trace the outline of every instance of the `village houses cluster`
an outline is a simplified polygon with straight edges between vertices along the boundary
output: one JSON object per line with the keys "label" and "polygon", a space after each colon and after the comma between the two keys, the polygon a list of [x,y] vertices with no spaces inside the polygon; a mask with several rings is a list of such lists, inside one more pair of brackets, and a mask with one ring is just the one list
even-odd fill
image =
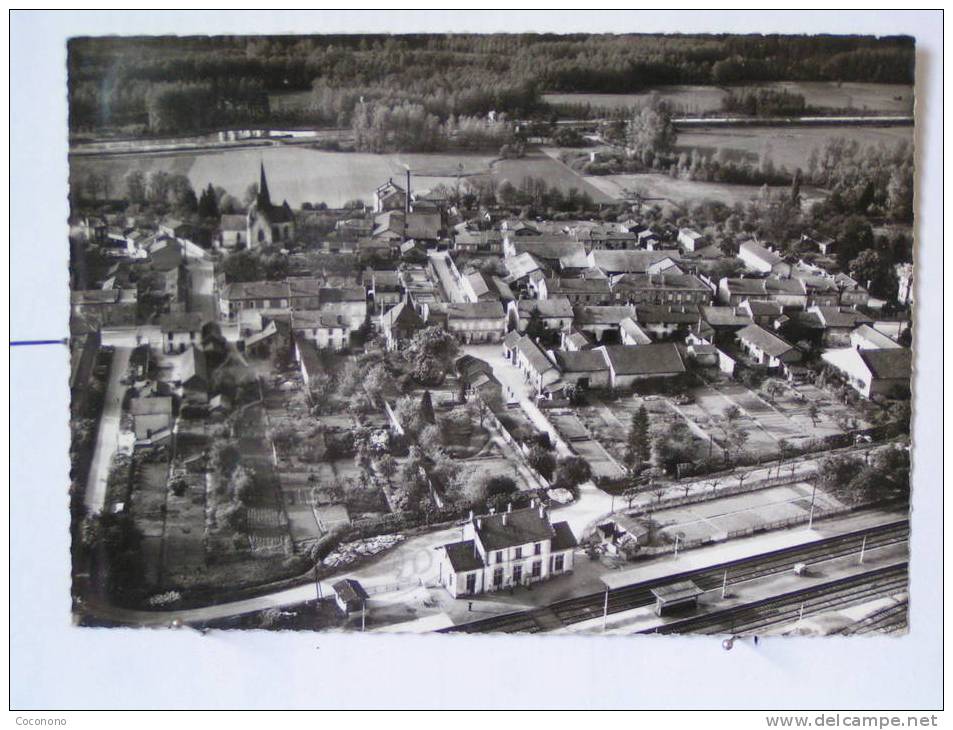
{"label": "village houses cluster", "polygon": [[[809,379],[820,365],[828,366],[864,398],[892,395],[909,387],[912,357],[896,336],[874,327],[877,311],[888,303],[871,298],[864,284],[834,264],[835,241],[815,241],[818,254],[811,262],[782,257],[768,241],[746,240],[737,248],[743,271],[715,280],[702,273],[727,255],[701,231],[644,222],[636,208],[618,220],[527,220],[500,206],[466,219],[444,195],[412,192],[409,181],[383,180],[370,206],[339,211],[333,234],[319,248],[323,253],[353,256],[357,264],[350,274],[303,268],[296,246],[297,229],[312,212],[273,202],[263,165],[257,195],[244,214],[223,214],[212,240],[201,240],[191,226],[170,219],[149,230],[118,217],[84,217],[79,224],[87,239],[116,259],[100,287],[72,293],[75,393],[88,376],[91,357],[81,351],[112,343],[131,343],[146,361],[150,352],[178,356],[174,393],[141,392],[130,407],[136,440],[152,443],[174,428],[173,399],[213,410],[222,400],[211,392],[205,349],[211,324],[237,352],[255,355],[287,346],[306,384],[322,374],[321,351],[346,353],[379,335],[388,350],[400,350],[420,331],[434,326],[451,334],[462,345],[491,345],[520,372],[537,400],[570,400],[578,391],[628,389],[640,381],[674,379],[696,368],[716,368],[729,377],[740,368],[757,368],[795,383]],[[534,503],[527,508],[495,510],[466,520],[463,538],[442,548],[440,581],[453,596],[471,595],[541,580],[572,570],[576,537],[564,522],[553,522],[545,505]],[[282,277],[231,282],[217,262],[240,251],[279,251],[289,264]],[[200,310],[190,299],[189,262],[214,263],[208,309]],[[484,363],[472,358],[460,364],[476,390],[489,384],[509,395]],[[909,269],[898,271],[902,292],[910,292]],[[352,601],[361,587],[341,584]]]}

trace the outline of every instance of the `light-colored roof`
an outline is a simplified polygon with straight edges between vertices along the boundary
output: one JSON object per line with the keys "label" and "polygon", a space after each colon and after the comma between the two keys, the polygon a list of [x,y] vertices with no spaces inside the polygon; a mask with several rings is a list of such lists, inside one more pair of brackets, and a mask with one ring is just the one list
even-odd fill
{"label": "light-colored roof", "polygon": [[736,336],[741,340],[753,345],[766,354],[770,356],[776,357],[795,349],[795,347],[780,337],[770,332],[756,324],[752,324],[738,331]]}

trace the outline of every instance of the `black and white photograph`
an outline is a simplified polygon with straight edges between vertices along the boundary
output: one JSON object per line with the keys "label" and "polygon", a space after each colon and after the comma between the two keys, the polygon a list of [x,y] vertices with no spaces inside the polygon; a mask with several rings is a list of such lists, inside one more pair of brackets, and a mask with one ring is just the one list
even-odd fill
{"label": "black and white photograph", "polygon": [[131,712],[186,711],[169,721],[186,728],[233,719],[237,730],[304,710],[414,711],[417,730],[478,727],[493,710],[506,730],[519,710],[541,712],[536,721],[575,723],[564,711],[639,710],[638,727],[940,727],[943,704],[944,430],[943,10],[163,9],[138,10],[11,10],[9,24],[9,713],[16,726],[128,727]]}
{"label": "black and white photograph", "polygon": [[68,42],[72,611],[78,626],[424,633],[661,634],[828,636],[900,635],[907,632],[914,262],[915,40],[908,36],[619,34],[404,34],[74,37]]}

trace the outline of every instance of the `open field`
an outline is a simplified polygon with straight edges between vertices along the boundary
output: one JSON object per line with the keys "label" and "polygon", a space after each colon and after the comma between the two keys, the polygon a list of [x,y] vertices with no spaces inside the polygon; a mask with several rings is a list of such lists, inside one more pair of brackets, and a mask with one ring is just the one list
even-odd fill
{"label": "open field", "polygon": [[[854,109],[859,111],[910,114],[913,110],[913,87],[900,84],[816,82],[776,82],[748,85],[736,89],[766,88],[779,89],[804,95],[807,106],[830,109]],[[631,107],[645,102],[653,92],[671,104],[678,114],[698,114],[721,110],[723,100],[730,91],[728,87],[677,85],[673,86],[663,86],[640,93],[628,94],[582,93],[551,93],[543,95],[543,101],[552,104],[590,104],[596,108],[614,109]]]}
{"label": "open field", "polygon": [[809,156],[814,148],[820,152],[829,140],[840,137],[846,137],[862,146],[882,144],[892,147],[902,140],[913,142],[913,126],[891,126],[887,127],[867,126],[842,127],[836,126],[814,127],[767,127],[748,126],[729,128],[696,128],[678,133],[676,149],[687,151],[695,148],[707,155],[713,155],[721,148],[729,158],[738,159],[746,158],[756,164],[762,154],[767,154],[778,168],[783,166],[792,171],[799,167],[806,168]]}
{"label": "open field", "polygon": [[80,181],[92,172],[108,175],[110,195],[120,194],[126,173],[134,169],[147,174],[155,170],[187,175],[196,190],[203,188],[211,182],[241,200],[249,186],[258,180],[260,161],[265,164],[273,200],[286,200],[295,208],[306,202],[324,202],[335,208],[353,199],[372,200],[376,188],[390,178],[400,182],[405,178],[407,165],[414,172],[414,189],[428,190],[439,184],[453,186],[470,176],[492,175],[499,184],[506,180],[518,186],[525,176],[539,177],[566,193],[572,188],[587,192],[599,202],[611,202],[610,198],[566,166],[540,152],[532,151],[524,158],[494,162],[494,154],[456,153],[437,154],[409,153],[379,154],[322,151],[281,145],[267,147],[160,154],[71,157],[70,162],[72,179]]}
{"label": "open field", "polygon": [[[631,194],[638,193],[645,199],[677,207],[692,206],[707,200],[719,202],[729,206],[750,201],[759,195],[760,187],[752,185],[737,185],[676,179],[662,173],[641,173],[598,176],[586,176],[585,180],[613,198],[621,199]],[[820,190],[804,185],[802,191],[804,202],[808,204],[821,200],[824,196]]]}

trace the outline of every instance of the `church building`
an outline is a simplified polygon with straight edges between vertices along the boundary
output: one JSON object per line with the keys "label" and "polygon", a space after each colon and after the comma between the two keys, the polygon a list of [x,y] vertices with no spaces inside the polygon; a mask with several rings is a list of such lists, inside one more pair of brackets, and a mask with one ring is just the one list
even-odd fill
{"label": "church building", "polygon": [[285,247],[294,239],[295,225],[294,215],[286,199],[280,206],[272,205],[263,163],[261,164],[259,189],[256,199],[249,208],[247,215],[247,246],[252,249],[273,246]]}

